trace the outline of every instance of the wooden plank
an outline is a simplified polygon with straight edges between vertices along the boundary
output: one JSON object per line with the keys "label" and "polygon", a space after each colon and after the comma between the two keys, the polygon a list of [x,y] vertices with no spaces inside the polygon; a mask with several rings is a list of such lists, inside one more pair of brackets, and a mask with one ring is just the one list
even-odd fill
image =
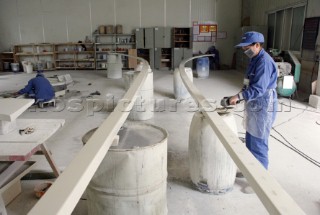
{"label": "wooden plank", "polygon": [[0,196],[0,214],[3,215],[7,215],[6,208],[5,209],[5,204],[1,195]]}
{"label": "wooden plank", "polygon": [[18,170],[24,165],[25,161],[16,161],[14,162],[6,169],[1,173],[0,178],[0,188],[6,184],[13,176],[15,173],[16,175],[17,170]]}
{"label": "wooden plank", "polygon": [[39,143],[27,143],[21,142],[23,143],[0,143],[0,161],[25,161],[30,159],[30,157],[40,149]]}
{"label": "wooden plank", "polygon": [[18,170],[17,175],[0,189],[0,196],[2,196],[3,200],[5,205],[8,205],[21,191],[21,186],[20,181],[22,177],[29,173],[35,163],[36,162],[26,162],[24,166],[20,169]]}
{"label": "wooden plank", "polygon": [[48,215],[63,215],[70,214],[79,200],[101,162],[104,158],[114,139],[122,125],[128,116],[134,104],[137,95],[148,74],[151,70],[147,62],[139,57],[139,59],[144,63],[144,67],[122,99],[118,103],[115,109],[96,131],[69,165],[46,193],[32,209],[28,214],[33,215],[45,214]]}
{"label": "wooden plank", "polygon": [[283,189],[280,185],[258,161],[249,151],[245,146],[222,119],[215,110],[217,108],[212,106],[190,80],[187,75],[184,67],[185,63],[196,58],[207,56],[213,56],[211,55],[204,55],[195,57],[182,61],[179,67],[181,77],[186,87],[196,102],[198,102],[200,109],[205,116],[214,131],[238,167],[242,172],[270,214],[276,215],[277,214],[285,214],[296,215],[305,214],[299,206],[294,201]]}
{"label": "wooden plank", "polygon": [[52,154],[50,150],[49,151],[45,144],[46,143],[44,143],[40,145],[41,149],[45,156],[55,175],[57,178],[60,174],[60,171],[54,161],[51,155]]}
{"label": "wooden plank", "polygon": [[5,99],[0,99],[0,108],[1,106],[0,113],[0,120],[7,121],[12,121],[16,119],[19,116],[34,103],[34,99],[21,99],[7,98]]}
{"label": "wooden plank", "polygon": [[[128,68],[135,69],[137,66],[137,59],[133,58],[129,58],[128,61]],[[128,49],[128,55],[134,56],[137,57],[137,49]]]}
{"label": "wooden plank", "polygon": [[20,194],[22,190],[21,186],[21,182],[19,178],[18,180],[13,180],[14,183],[13,183],[5,189],[3,189],[3,192],[1,196],[2,196],[4,203],[4,205],[7,205]]}

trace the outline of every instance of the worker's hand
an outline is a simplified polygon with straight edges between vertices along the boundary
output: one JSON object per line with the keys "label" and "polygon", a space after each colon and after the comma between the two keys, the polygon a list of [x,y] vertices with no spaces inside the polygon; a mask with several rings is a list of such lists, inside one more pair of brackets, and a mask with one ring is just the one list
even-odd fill
{"label": "worker's hand", "polygon": [[230,105],[236,105],[237,101],[239,101],[239,99],[238,95],[233,95],[235,96],[230,97],[229,101]]}

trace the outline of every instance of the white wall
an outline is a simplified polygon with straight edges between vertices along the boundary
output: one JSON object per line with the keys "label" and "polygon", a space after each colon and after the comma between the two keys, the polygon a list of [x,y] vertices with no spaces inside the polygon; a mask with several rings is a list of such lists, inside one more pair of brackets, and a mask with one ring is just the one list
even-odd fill
{"label": "white wall", "polygon": [[[7,50],[14,44],[34,43],[47,42],[53,43],[58,42],[75,42],[80,40],[84,40],[86,36],[91,37],[92,33],[100,25],[110,25],[123,24],[123,33],[131,33],[134,28],[139,27],[171,26],[172,27],[192,27],[192,21],[218,21],[218,29],[229,32],[227,40],[219,40],[215,43],[220,50],[222,63],[227,64],[231,63],[234,42],[234,29],[240,28],[241,4],[241,0],[0,0],[0,51]],[[205,52],[213,43],[194,42],[194,52],[200,51]]]}
{"label": "white wall", "polygon": [[217,13],[218,31],[223,31],[227,32],[227,38],[218,40],[216,46],[220,53],[220,58],[223,59],[222,63],[227,65],[231,65],[232,63],[233,54],[236,52],[234,47],[241,39],[238,35],[240,29],[241,23],[241,0],[217,0]]}

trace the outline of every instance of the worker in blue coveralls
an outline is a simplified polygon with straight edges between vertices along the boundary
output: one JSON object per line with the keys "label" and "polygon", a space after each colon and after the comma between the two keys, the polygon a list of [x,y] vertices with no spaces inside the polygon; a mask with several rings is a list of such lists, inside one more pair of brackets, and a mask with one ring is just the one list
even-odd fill
{"label": "worker in blue coveralls", "polygon": [[36,77],[35,77],[28,81],[28,84],[22,89],[18,91],[18,94],[26,94],[30,98],[34,98],[36,104],[40,102],[45,102],[50,100],[54,98],[55,94],[54,90],[48,79],[46,79],[41,71],[38,71]]}
{"label": "worker in blue coveralls", "polygon": [[244,88],[236,95],[231,97],[229,101],[231,105],[235,105],[240,99],[245,101],[244,123],[243,124],[246,130],[246,134],[245,138],[247,147],[266,169],[268,169],[269,160],[268,159],[268,140],[272,126],[276,116],[277,106],[277,95],[276,91],[277,75],[277,68],[275,62],[270,56],[262,47],[264,40],[264,36],[258,32],[250,31],[252,32],[247,32],[243,35],[241,43],[235,46],[243,48],[245,54],[251,59],[245,75],[244,84]]}

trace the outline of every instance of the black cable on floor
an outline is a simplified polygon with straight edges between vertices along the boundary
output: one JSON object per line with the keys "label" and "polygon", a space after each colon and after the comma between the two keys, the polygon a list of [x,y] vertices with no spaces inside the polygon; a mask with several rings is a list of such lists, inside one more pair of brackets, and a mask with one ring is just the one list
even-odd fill
{"label": "black cable on floor", "polygon": [[273,128],[277,127],[286,123],[299,116],[305,112],[307,110],[305,109],[301,109],[304,110],[300,113],[299,113],[296,115],[281,123],[277,125],[273,126]]}
{"label": "black cable on floor", "polygon": [[280,132],[273,128],[271,129],[273,130],[283,138],[290,146],[287,145],[283,142],[279,140],[279,139],[272,135],[269,136],[271,136],[275,139],[277,140],[286,146],[300,155],[312,163],[319,167],[320,167],[320,162],[316,160],[305,154],[305,153],[298,149],[289,142]]}
{"label": "black cable on floor", "polygon": [[292,104],[289,105],[282,103],[279,102],[279,104],[289,107],[294,109],[298,109],[303,110],[314,113],[320,114],[320,112],[311,110],[306,109],[308,108],[308,106],[305,108],[301,108],[293,106],[290,105]]}
{"label": "black cable on floor", "polygon": [[[270,136],[287,147],[301,156],[313,164],[320,168],[320,162],[316,160],[305,154],[305,153],[298,149],[294,146],[279,132],[274,128],[271,129],[273,130],[281,136],[288,144],[287,144],[276,137],[275,136],[270,134]],[[238,114],[233,114],[238,116],[242,118],[244,117]],[[244,134],[246,133],[240,132],[239,132],[237,133]]]}

